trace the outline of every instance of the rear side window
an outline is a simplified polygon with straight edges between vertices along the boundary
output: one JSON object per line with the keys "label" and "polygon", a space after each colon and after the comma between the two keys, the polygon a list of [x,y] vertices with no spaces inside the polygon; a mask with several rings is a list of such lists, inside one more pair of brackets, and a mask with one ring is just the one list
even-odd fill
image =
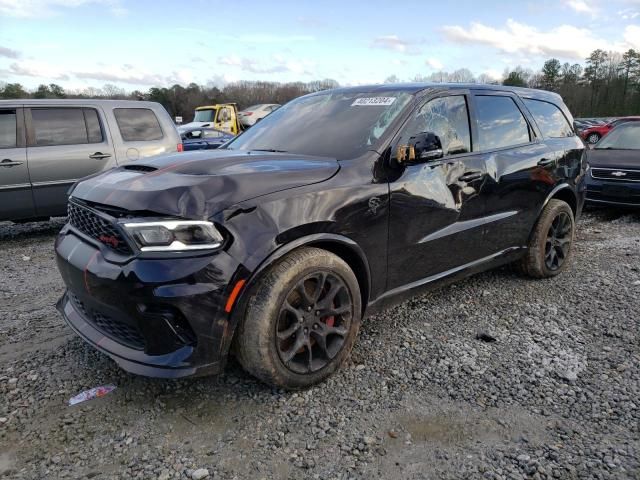
{"label": "rear side window", "polygon": [[96,110],[89,108],[32,108],[31,113],[36,146],[75,145],[79,144],[102,143],[103,137],[100,122]]}
{"label": "rear side window", "polygon": [[519,145],[530,142],[530,134],[528,124],[514,100],[508,96],[489,96],[481,95],[475,97],[477,109],[477,117],[478,135],[477,150],[484,151]]}
{"label": "rear side window", "polygon": [[533,116],[543,135],[550,138],[556,138],[572,136],[573,132],[566,118],[560,109],[551,103],[543,101],[530,99],[523,99],[526,106]]}
{"label": "rear side window", "polygon": [[0,110],[0,148],[13,148],[17,146],[17,119],[16,110]]}
{"label": "rear side window", "polygon": [[163,134],[159,122],[152,110],[143,108],[116,108],[114,113],[122,138],[126,141],[149,141],[163,139]]}
{"label": "rear side window", "polygon": [[412,118],[404,129],[399,144],[411,144],[410,138],[422,132],[431,132],[438,136],[441,142],[444,156],[466,153],[470,151],[471,147],[469,119],[466,101],[463,95],[434,98],[422,106]]}

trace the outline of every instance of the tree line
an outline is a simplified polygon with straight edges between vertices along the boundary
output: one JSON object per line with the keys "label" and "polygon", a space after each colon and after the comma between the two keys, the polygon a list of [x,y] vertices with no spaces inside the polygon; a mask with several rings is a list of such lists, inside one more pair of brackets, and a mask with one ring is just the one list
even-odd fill
{"label": "tree line", "polygon": [[[623,53],[609,52],[599,49],[592,52],[585,60],[584,66],[580,64],[561,63],[557,58],[547,59],[539,72],[519,67],[505,70],[501,80],[494,79],[485,74],[476,77],[467,68],[459,69],[453,72],[437,72],[426,76],[418,75],[411,81],[490,83],[544,89],[559,93],[573,114],[578,117],[620,116],[640,113],[640,52],[631,49]],[[259,103],[285,103],[299,96],[340,86],[335,80],[326,79],[321,81],[284,83],[261,81],[242,81],[229,83],[220,88],[213,85],[203,86],[193,83],[186,86],[152,87],[146,92],[136,91],[128,92],[110,83],[100,89],[91,87],[81,91],[66,91],[58,84],[41,85],[33,91],[28,91],[18,83],[0,83],[0,98],[96,98],[146,100],[160,102],[172,116],[182,116],[185,122],[190,121],[197,106],[235,101],[240,109]],[[394,75],[387,78],[386,83],[400,82],[399,78]]]}

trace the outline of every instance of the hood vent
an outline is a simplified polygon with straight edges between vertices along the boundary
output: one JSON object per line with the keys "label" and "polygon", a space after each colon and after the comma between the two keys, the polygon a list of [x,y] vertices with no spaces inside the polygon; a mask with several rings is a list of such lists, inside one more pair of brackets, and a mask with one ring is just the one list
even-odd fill
{"label": "hood vent", "polygon": [[133,171],[137,171],[146,173],[155,171],[158,169],[155,167],[146,165],[142,165],[130,164],[131,165],[126,165],[122,167],[126,170]]}

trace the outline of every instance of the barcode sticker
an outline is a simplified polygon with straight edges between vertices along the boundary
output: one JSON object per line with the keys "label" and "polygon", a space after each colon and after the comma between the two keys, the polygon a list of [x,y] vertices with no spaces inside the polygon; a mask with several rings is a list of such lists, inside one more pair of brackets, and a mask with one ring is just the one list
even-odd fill
{"label": "barcode sticker", "polygon": [[388,106],[393,104],[396,98],[394,97],[367,97],[365,98],[359,98],[355,100],[351,105],[352,106]]}

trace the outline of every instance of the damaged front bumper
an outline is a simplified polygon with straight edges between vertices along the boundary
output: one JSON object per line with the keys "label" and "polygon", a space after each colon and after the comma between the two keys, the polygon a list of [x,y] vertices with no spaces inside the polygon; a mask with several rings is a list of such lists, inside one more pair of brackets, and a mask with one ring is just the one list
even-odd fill
{"label": "damaged front bumper", "polygon": [[224,251],[204,255],[155,258],[119,257],[105,245],[99,245],[68,225],[62,229],[56,242],[57,263],[67,289],[57,306],[70,327],[88,343],[111,357],[126,371],[146,376],[172,378],[219,373],[224,368],[233,330],[229,323],[229,315],[225,310],[225,302],[230,292],[229,286],[242,267]]}

